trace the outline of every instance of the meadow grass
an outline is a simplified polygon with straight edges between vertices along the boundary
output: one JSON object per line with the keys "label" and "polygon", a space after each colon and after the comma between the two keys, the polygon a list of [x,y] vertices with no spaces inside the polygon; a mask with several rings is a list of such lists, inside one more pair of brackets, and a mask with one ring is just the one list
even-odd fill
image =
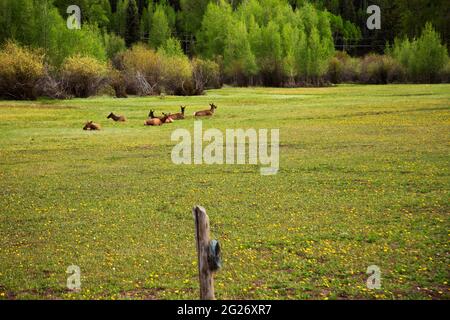
{"label": "meadow grass", "polygon": [[[221,242],[224,262],[223,268],[215,277],[216,297],[222,299],[449,299],[449,183],[450,85],[404,85],[370,86],[345,85],[331,88],[227,88],[209,91],[201,97],[158,97],[119,99],[101,97],[60,101],[42,100],[34,102],[0,101],[0,298],[7,299],[198,299],[198,280],[192,207],[198,204],[205,207],[210,217],[212,236]],[[193,111],[207,109],[211,101],[219,107],[214,117],[203,121],[203,129],[280,128],[280,170],[276,176],[260,176],[259,165],[174,165],[171,160],[171,133],[177,128],[194,129]],[[158,128],[142,126],[150,110],[178,113],[180,105],[187,105],[188,119]],[[73,264],[80,266],[82,286],[80,293],[66,290],[67,267]],[[375,264],[381,268],[382,287],[379,291],[366,289],[366,268]],[[128,116],[128,123],[114,123],[105,118],[111,111]],[[87,120],[98,122],[104,129],[99,132],[86,132],[81,129]]]}

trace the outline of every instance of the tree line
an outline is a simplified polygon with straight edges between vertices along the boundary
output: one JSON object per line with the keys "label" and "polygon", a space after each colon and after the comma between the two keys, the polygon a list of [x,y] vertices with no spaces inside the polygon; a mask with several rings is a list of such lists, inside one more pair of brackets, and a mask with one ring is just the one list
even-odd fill
{"label": "tree line", "polygon": [[[183,94],[197,94],[210,85],[217,86],[224,82],[239,85],[294,86],[303,85],[321,85],[343,82],[382,83],[412,81],[438,82],[448,80],[449,67],[446,37],[449,33],[444,1],[397,1],[374,0],[369,4],[378,4],[382,9],[382,29],[368,32],[366,26],[368,1],[334,0],[158,0],[0,0],[0,43],[3,47],[3,56],[13,51],[14,45],[28,48],[31,54],[42,55],[46,76],[54,79],[53,87],[63,79],[63,70],[69,65],[73,67],[84,58],[95,59],[96,63],[86,64],[103,74],[108,68],[108,81],[98,81],[120,90],[119,96],[129,94],[157,94],[163,92]],[[67,8],[74,3],[81,8],[82,30],[69,30],[66,26]],[[125,63],[126,56],[138,55],[144,65],[131,67]],[[198,79],[206,70],[213,70],[213,80]],[[149,67],[147,59],[157,59],[162,65],[158,68]],[[359,43],[370,39],[364,50],[355,49]],[[341,42],[348,53],[338,52],[335,48]],[[0,74],[0,81],[5,82],[6,76]],[[169,84],[169,77],[178,85]],[[171,61],[175,66],[168,64],[161,61]]]}

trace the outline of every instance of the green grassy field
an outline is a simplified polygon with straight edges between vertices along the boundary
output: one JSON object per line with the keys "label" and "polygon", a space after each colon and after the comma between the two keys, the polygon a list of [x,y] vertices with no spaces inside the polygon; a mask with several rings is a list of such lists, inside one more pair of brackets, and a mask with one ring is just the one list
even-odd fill
{"label": "green grassy field", "polygon": [[[450,85],[349,86],[307,89],[229,88],[210,91],[202,97],[131,98],[127,99],[98,98],[83,100],[20,102],[0,101],[0,299],[40,298],[87,299],[198,299],[198,284],[192,206],[202,204],[210,215],[212,236],[222,241],[224,267],[216,276],[216,297],[225,299],[449,299],[449,217]],[[188,106],[187,113],[207,108],[209,101],[219,106],[215,118],[203,120],[203,128],[280,128],[280,170],[276,176],[260,176],[259,166],[245,165],[173,165],[171,159],[171,134],[175,128],[193,129],[193,117],[158,128],[142,126],[149,110],[178,112],[180,103]],[[77,293],[66,290],[66,268],[73,264],[81,267],[82,291]],[[366,270],[371,264],[381,267],[382,285],[381,290],[367,290]],[[86,120],[95,120],[104,127],[100,132],[81,131]],[[128,116],[128,123],[112,123],[105,118],[111,111]]]}

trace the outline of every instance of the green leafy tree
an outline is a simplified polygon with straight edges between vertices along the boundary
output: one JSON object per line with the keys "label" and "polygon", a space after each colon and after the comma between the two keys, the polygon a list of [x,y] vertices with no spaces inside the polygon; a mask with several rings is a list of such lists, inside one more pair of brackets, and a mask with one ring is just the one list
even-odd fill
{"label": "green leafy tree", "polygon": [[217,4],[212,2],[208,5],[200,30],[197,34],[198,43],[197,50],[204,58],[212,59],[216,56],[223,56],[225,48],[225,41],[230,27],[235,27],[231,25],[232,17],[232,8],[226,1],[220,0]]}
{"label": "green leafy tree", "polygon": [[252,52],[256,52],[262,46],[261,29],[254,16],[250,15],[248,19],[248,28],[249,40],[252,50]]}
{"label": "green leafy tree", "polygon": [[392,49],[387,50],[387,53],[391,55],[405,67],[411,80],[419,82],[429,82],[436,81],[438,76],[439,72],[443,70],[449,61],[448,52],[446,46],[442,44],[439,34],[435,30],[429,22],[423,30],[421,35],[418,39],[411,41],[409,39],[401,40],[396,40]]}
{"label": "green leafy tree", "polygon": [[296,62],[297,76],[299,79],[306,80],[308,72],[308,66],[310,57],[309,56],[310,53],[308,49],[308,44],[307,37],[305,33],[303,28],[301,28],[298,32],[298,40],[296,48]]}
{"label": "green leafy tree", "polygon": [[242,79],[257,74],[257,67],[254,56],[251,49],[248,37],[247,29],[244,22],[236,21],[233,28],[229,28],[225,46],[224,57],[225,72],[227,76],[232,77],[235,81],[239,83],[245,79]]}
{"label": "green leafy tree", "polygon": [[35,25],[33,7],[33,2],[29,0],[4,0],[2,11],[4,16],[1,20],[6,24],[0,22],[0,26],[2,26],[1,34],[3,34],[0,40],[5,40],[9,38],[13,39],[25,44],[33,44],[35,34],[34,29]]}
{"label": "green leafy tree", "polygon": [[117,54],[125,51],[126,49],[126,45],[124,39],[120,37],[113,33],[105,33],[103,36],[103,40],[106,53],[106,54],[109,59],[113,59]]}
{"label": "green leafy tree", "polygon": [[160,5],[158,5],[153,15],[152,22],[152,26],[150,31],[149,44],[154,48],[158,48],[166,42],[171,36],[171,32],[169,24],[164,8]]}
{"label": "green leafy tree", "polygon": [[295,82],[295,78],[297,74],[296,57],[296,52],[298,44],[298,30],[290,24],[286,24],[283,28],[282,33],[283,55],[283,59],[282,63],[283,67],[283,75],[288,78],[288,83],[292,84]]}
{"label": "green leafy tree", "polygon": [[159,5],[163,8],[167,18],[169,26],[171,30],[174,30],[176,26],[177,16],[177,15],[174,9],[170,4],[170,1],[166,0],[160,0],[159,3]]}
{"label": "green leafy tree", "polygon": [[265,84],[270,85],[275,85],[281,83],[282,65],[283,59],[282,44],[280,32],[278,25],[272,21],[270,21],[267,26],[263,27],[261,31],[261,46],[256,50],[255,54],[258,64],[260,70],[264,79]]}
{"label": "green leafy tree", "polygon": [[180,41],[175,38],[171,37],[167,39],[165,43],[160,47],[160,51],[163,55],[168,56],[184,56],[184,53],[181,46]]}
{"label": "green leafy tree", "polygon": [[87,57],[91,57],[101,61],[107,61],[107,56],[104,44],[103,36],[96,25],[89,25],[85,24],[81,30],[70,30],[63,27],[62,32],[54,31],[57,35],[57,41],[51,44],[57,47],[51,47],[49,51],[54,65],[59,66],[61,65],[65,58],[79,54]]}
{"label": "green leafy tree", "polygon": [[110,4],[108,0],[97,0],[99,1],[94,1],[89,4],[87,15],[87,19],[90,24],[95,24],[101,29],[110,30],[111,26],[111,21],[110,21],[112,14],[111,8]]}

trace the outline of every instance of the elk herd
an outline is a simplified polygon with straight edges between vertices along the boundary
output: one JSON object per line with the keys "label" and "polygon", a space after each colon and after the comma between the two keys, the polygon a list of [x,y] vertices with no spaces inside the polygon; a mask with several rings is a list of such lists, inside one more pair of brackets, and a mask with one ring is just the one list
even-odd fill
{"label": "elk herd", "polygon": [[[145,126],[163,126],[161,125],[172,123],[176,120],[182,120],[186,118],[185,112],[186,110],[186,106],[181,106],[180,109],[181,112],[173,114],[162,113],[162,116],[156,116],[154,110],[150,110],[148,118],[144,123]],[[210,117],[214,115],[217,106],[213,104],[210,104],[210,109],[206,110],[198,111],[193,114],[194,117]],[[90,130],[94,131],[101,130],[101,126],[93,121],[88,121],[83,128],[83,130]],[[114,113],[110,113],[106,119],[111,119],[115,122],[126,122],[127,118],[122,115],[115,115]]]}

